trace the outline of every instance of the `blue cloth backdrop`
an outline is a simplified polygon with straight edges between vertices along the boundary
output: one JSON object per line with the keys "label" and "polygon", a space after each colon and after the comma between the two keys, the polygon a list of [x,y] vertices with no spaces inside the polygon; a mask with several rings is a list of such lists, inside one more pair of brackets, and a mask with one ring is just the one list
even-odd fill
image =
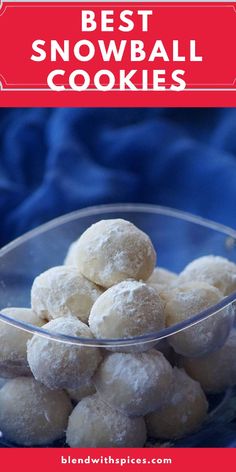
{"label": "blue cloth backdrop", "polygon": [[33,227],[64,213],[90,205],[117,202],[137,202],[154,203],[171,206],[190,211],[236,227],[236,109],[0,109],[0,213],[1,219],[0,246]]}

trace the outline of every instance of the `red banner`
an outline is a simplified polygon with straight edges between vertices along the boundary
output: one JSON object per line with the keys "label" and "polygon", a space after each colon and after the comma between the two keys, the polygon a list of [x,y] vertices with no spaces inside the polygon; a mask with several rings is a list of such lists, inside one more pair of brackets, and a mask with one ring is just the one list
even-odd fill
{"label": "red banner", "polygon": [[131,449],[26,449],[17,449],[0,449],[1,467],[3,471],[8,470],[11,472],[19,469],[25,472],[43,472],[41,471],[59,472],[77,470],[96,471],[116,471],[120,470],[124,472],[128,470],[139,471],[154,471],[187,472],[190,470],[193,472],[198,472],[202,470],[214,470],[214,472],[222,472],[224,469],[230,472],[235,470],[236,453],[236,449],[175,449],[171,448]]}
{"label": "red banner", "polygon": [[55,3],[10,3],[5,1],[0,10],[0,106],[202,106],[236,106],[236,3],[123,3]]}

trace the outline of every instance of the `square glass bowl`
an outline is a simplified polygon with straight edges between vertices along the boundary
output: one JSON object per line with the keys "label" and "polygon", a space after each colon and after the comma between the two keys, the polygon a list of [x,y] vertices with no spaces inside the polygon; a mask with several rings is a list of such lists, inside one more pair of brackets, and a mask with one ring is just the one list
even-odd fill
{"label": "square glass bowl", "polygon": [[[147,349],[160,346],[166,340],[178,332],[189,329],[193,324],[200,323],[208,317],[218,316],[221,311],[228,307],[232,331],[234,327],[234,316],[236,297],[236,292],[225,297],[217,304],[193,316],[188,320],[157,332],[140,337],[128,339],[108,339],[98,340],[72,337],[50,332],[12,319],[1,313],[1,309],[8,307],[30,307],[30,290],[35,277],[51,267],[63,264],[69,245],[75,240],[92,224],[102,219],[123,218],[130,221],[149,235],[157,252],[157,265],[178,273],[192,260],[207,254],[223,256],[236,263],[236,232],[232,229],[187,213],[159,206],[134,204],[118,204],[93,207],[77,211],[51,221],[31,231],[17,239],[0,250],[0,323],[9,323],[18,328],[45,336],[58,342],[62,342],[80,345],[84,344],[92,349],[97,346],[106,347],[119,347],[123,346],[136,347],[140,344],[147,344]],[[206,423],[201,431],[187,438],[169,443],[178,446],[236,446],[236,424],[233,420],[236,415],[236,402],[233,388],[221,395],[215,395],[210,398],[211,409]],[[0,442],[3,447],[10,446],[2,435]],[[63,441],[55,445],[65,445]],[[153,444],[151,439],[148,444]]]}

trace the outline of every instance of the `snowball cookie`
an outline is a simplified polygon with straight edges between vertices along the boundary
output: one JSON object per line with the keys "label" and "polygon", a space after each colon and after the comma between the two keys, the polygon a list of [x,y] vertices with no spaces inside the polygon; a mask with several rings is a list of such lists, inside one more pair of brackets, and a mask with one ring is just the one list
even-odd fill
{"label": "snowball cookie", "polygon": [[148,352],[144,352],[135,354],[129,353],[114,353],[107,356],[100,366],[94,377],[94,382],[99,393],[102,399],[111,406],[125,414],[131,416],[142,416],[159,408],[164,402],[170,393],[172,381],[172,367],[161,353],[153,349]]}
{"label": "snowball cookie", "polygon": [[67,433],[67,442],[70,447],[117,447],[142,447],[146,440],[146,428],[144,420],[142,417],[131,418],[110,407],[104,403],[97,393],[82,399],[75,408],[69,418]]}
{"label": "snowball cookie", "polygon": [[76,316],[82,321],[87,323],[89,314],[92,306],[96,299],[101,295],[102,291],[93,283],[88,280],[79,272],[77,268],[69,266],[56,266],[44,272],[34,279],[31,294],[31,303],[33,310],[37,313],[39,317],[48,320],[63,316],[72,315]]}
{"label": "snowball cookie", "polygon": [[178,278],[177,274],[174,273],[164,268],[160,267],[156,267],[153,272],[151,276],[146,282],[155,288],[156,287],[160,289],[160,290],[167,286],[171,286],[174,282],[176,282]]}
{"label": "snowball cookie", "polygon": [[94,383],[90,380],[89,382],[76,389],[67,389],[67,392],[72,400],[77,403],[83,399],[81,398],[83,398],[89,395],[96,393],[96,389]]}
{"label": "snowball cookie", "polygon": [[137,280],[146,280],[152,273],[155,266],[156,258],[156,253],[149,237],[131,223],[122,219],[112,219],[110,220],[102,220],[88,228],[82,235],[75,244],[73,251],[76,259],[76,264],[82,274],[90,280],[97,284],[107,288],[128,278],[133,278]]}
{"label": "snowball cookie", "polygon": [[115,285],[107,290],[97,299],[92,308],[89,318],[89,325],[93,334],[97,338],[128,338],[158,331],[164,327],[165,322],[163,304],[156,290],[145,283],[132,280],[127,280]]}
{"label": "snowball cookie", "polygon": [[47,445],[63,437],[67,426],[68,418],[71,412],[72,408],[71,402],[67,394],[63,390],[52,391],[32,378],[18,377],[18,378],[10,380],[4,385],[0,391],[0,427],[3,437],[13,443],[23,446],[36,446]]}
{"label": "snowball cookie", "polygon": [[[27,360],[27,342],[33,335],[29,332],[24,330],[10,325],[1,320],[0,323],[0,377],[9,378],[13,378],[19,376],[26,376],[31,375]],[[1,313],[16,320],[36,326],[42,326],[43,322],[39,320],[37,315],[30,309],[26,308],[16,308],[8,308],[1,310]]]}
{"label": "snowball cookie", "polygon": [[199,358],[181,358],[179,362],[181,366],[183,366],[189,375],[200,383],[204,391],[214,394],[222,392],[228,388],[236,385],[236,332],[234,329],[230,334],[224,346],[219,350],[206,356]]}
{"label": "snowball cookie", "polygon": [[64,261],[64,265],[72,266],[77,267],[77,260],[76,262],[77,256],[77,246],[76,241],[70,245],[68,250]]}
{"label": "snowball cookie", "polygon": [[183,370],[177,369],[175,366],[174,371],[174,382],[172,388],[172,393],[171,397],[163,408],[153,413],[151,413],[146,417],[146,421],[148,433],[151,437],[165,439],[177,439],[183,437],[196,431],[200,428],[207,415],[208,403],[204,393],[199,383],[190,378]]}
{"label": "snowball cookie", "polygon": [[[189,357],[198,357],[215,350],[223,345],[229,333],[232,323],[231,309],[227,307],[216,314],[184,330],[173,335],[169,336],[168,340],[170,344],[178,354]],[[184,321],[213,305],[218,303],[223,297],[221,292],[216,288],[205,283],[197,282],[180,285],[167,293],[165,308],[166,323],[168,327]]]}
{"label": "snowball cookie", "polygon": [[[47,338],[42,336],[34,335],[32,339],[28,342],[28,350],[27,352],[28,362],[35,379],[41,382],[51,389],[64,388],[68,388],[75,389],[88,382],[94,373],[101,359],[100,350],[94,346],[90,347],[83,345],[72,344]],[[83,323],[75,317],[69,316],[55,319],[45,324],[43,328],[54,333],[77,337],[92,338],[91,332],[87,325]]]}
{"label": "snowball cookie", "polygon": [[225,295],[229,294],[236,290],[236,264],[230,261],[225,258],[219,256],[207,255],[209,256],[204,256],[197,259],[188,264],[183,271],[179,276],[179,280],[182,284],[184,282],[195,281],[206,282],[216,287]]}

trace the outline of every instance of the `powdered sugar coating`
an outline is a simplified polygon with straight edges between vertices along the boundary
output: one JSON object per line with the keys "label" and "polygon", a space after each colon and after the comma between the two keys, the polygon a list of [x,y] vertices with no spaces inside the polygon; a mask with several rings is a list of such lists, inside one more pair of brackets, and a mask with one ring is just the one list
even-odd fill
{"label": "powdered sugar coating", "polygon": [[219,256],[207,255],[209,256],[204,256],[197,259],[188,264],[179,276],[179,282],[182,283],[193,281],[206,282],[214,286],[220,290],[223,295],[227,295],[231,293],[236,290],[236,264],[223,257]]}
{"label": "powdered sugar coating", "polygon": [[108,355],[104,360],[95,374],[94,381],[95,385],[103,400],[112,407],[117,409],[123,413],[130,416],[142,416],[161,407],[170,393],[172,381],[172,367],[161,353],[153,349],[148,352],[134,354],[128,353],[116,353]]}
{"label": "powdered sugar coating", "polygon": [[82,399],[75,408],[69,418],[67,433],[67,442],[70,447],[114,447],[118,448],[125,447],[142,447],[146,440],[146,429],[143,417],[135,418],[131,418],[123,414],[116,410],[112,409],[102,401],[98,394],[96,394]]}
{"label": "powdered sugar coating", "polygon": [[153,413],[150,413],[146,418],[146,422],[149,435],[154,438],[171,439],[177,439],[185,436],[198,430],[207,416],[208,403],[200,384],[192,379],[182,370],[175,368],[174,369],[174,380],[172,388],[172,392],[170,400],[159,410]]}
{"label": "powdered sugar coating", "polygon": [[4,439],[21,446],[36,446],[47,445],[63,437],[66,428],[69,415],[71,413],[72,407],[69,397],[64,391],[52,391],[32,378],[17,377],[19,378],[10,380],[4,385],[0,391],[0,428]]}
{"label": "powdered sugar coating", "polygon": [[92,308],[89,318],[89,325],[93,334],[97,338],[128,338],[158,331],[164,327],[164,311],[162,302],[156,290],[144,283],[131,280],[126,280],[106,290],[96,301]]}
{"label": "powdered sugar coating", "polygon": [[67,389],[67,392],[72,400],[76,402],[78,402],[80,401],[85,397],[93,394],[96,393],[96,389],[94,384],[91,379],[89,382],[76,389]]}
{"label": "powdered sugar coating", "polygon": [[183,358],[179,359],[179,364],[184,367],[189,375],[200,383],[204,391],[214,394],[222,392],[228,388],[236,385],[236,330],[232,330],[226,342],[222,348],[215,352],[211,353],[206,356],[198,358]]}
{"label": "powdered sugar coating", "polygon": [[147,281],[148,284],[155,288],[155,287],[160,290],[162,290],[166,287],[171,286],[176,282],[178,278],[177,274],[166,269],[161,267],[156,267],[153,272],[152,274]]}
{"label": "powdered sugar coating", "polygon": [[95,301],[102,293],[101,289],[82,275],[77,268],[69,266],[56,266],[44,272],[35,278],[31,292],[31,303],[33,310],[37,313],[39,317],[44,319],[49,320],[62,316],[66,316],[71,315],[76,316],[82,321],[87,323],[89,314],[92,306]]}
{"label": "powdered sugar coating", "polygon": [[77,267],[77,243],[76,241],[72,243],[71,243],[69,247],[64,261],[64,265],[69,266]]}
{"label": "powdered sugar coating", "polygon": [[[90,347],[82,345],[73,345],[66,343],[56,341],[42,336],[34,335],[32,339],[28,342],[28,348],[27,355],[30,368],[35,378],[51,389],[64,388],[69,388],[74,389],[78,388],[89,381],[94,373],[101,359],[100,349],[94,347]],[[53,332],[76,337],[93,338],[92,334],[88,326],[83,323],[75,317],[70,316],[63,318],[63,317],[52,320],[43,326],[45,329]]]}
{"label": "powdered sugar coating", "polygon": [[67,259],[71,262],[74,254],[76,265],[85,277],[97,284],[107,288],[128,278],[133,278],[137,280],[145,280],[152,274],[156,260],[156,253],[149,237],[130,222],[122,219],[110,219],[97,222],[87,229],[73,246]]}
{"label": "powdered sugar coating", "polygon": [[[227,338],[232,324],[232,311],[230,307],[226,307],[221,311],[186,329],[169,337],[168,340],[170,344],[176,352],[184,356],[191,357],[197,357],[213,351],[222,346]],[[205,283],[197,282],[183,284],[165,293],[165,309],[166,323],[168,327],[185,320],[213,305],[218,303],[223,297],[220,291],[216,288]]]}
{"label": "powdered sugar coating", "polygon": [[[27,341],[32,337],[31,333],[22,329],[10,325],[1,320],[0,323],[0,377],[11,378],[22,376],[29,376],[31,373],[27,360]],[[16,320],[24,322],[36,326],[41,326],[44,324],[31,309],[25,308],[17,308],[14,307],[1,310],[1,313]]]}

